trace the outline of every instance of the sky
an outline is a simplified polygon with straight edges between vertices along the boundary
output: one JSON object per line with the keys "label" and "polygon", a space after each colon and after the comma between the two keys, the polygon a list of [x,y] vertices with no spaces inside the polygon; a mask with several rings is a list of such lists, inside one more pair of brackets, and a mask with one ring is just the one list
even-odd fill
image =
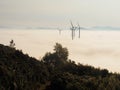
{"label": "sky", "polygon": [[120,0],[0,0],[0,26],[22,27],[62,27],[60,28],[69,27],[70,25],[70,20],[75,24],[79,23],[80,25],[84,27],[101,26],[106,26],[119,27],[120,25]]}

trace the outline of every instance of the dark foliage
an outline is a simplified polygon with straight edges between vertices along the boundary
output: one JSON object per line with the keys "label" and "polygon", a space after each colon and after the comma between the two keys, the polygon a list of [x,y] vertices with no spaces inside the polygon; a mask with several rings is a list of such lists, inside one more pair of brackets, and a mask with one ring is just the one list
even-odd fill
{"label": "dark foliage", "polygon": [[26,54],[23,54],[22,51],[18,50],[14,49],[16,48],[11,48],[7,46],[0,45],[0,90],[120,90],[120,75],[118,74],[109,73],[109,71],[105,69],[101,69],[92,67],[93,66],[79,64],[75,64],[75,62],[68,59],[68,51],[67,49],[62,47],[62,45],[57,43],[54,48],[54,52],[52,53],[48,53],[43,57],[41,61],[39,61],[34,58],[30,57]]}
{"label": "dark foliage", "polygon": [[27,56],[29,55],[24,55],[21,51],[17,50],[13,49],[15,48],[10,48],[6,46],[0,45],[0,90],[37,90],[37,88],[40,88],[42,84],[45,84],[49,77],[49,73],[47,67],[43,64],[45,63],[41,62],[38,61],[34,58]]}

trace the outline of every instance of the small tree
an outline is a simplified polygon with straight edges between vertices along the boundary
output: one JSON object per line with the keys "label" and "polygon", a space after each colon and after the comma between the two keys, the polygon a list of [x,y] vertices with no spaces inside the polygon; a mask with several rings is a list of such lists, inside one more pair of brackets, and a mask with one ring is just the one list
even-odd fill
{"label": "small tree", "polygon": [[12,48],[15,48],[15,45],[14,40],[11,40],[10,43],[10,45],[8,45]]}
{"label": "small tree", "polygon": [[57,43],[56,44],[54,47],[55,54],[61,59],[66,60],[68,59],[68,52],[67,48],[63,48],[61,44]]}
{"label": "small tree", "polygon": [[61,44],[57,43],[56,44],[54,47],[54,52],[52,53],[49,52],[45,54],[44,58],[43,56],[43,61],[46,63],[56,65],[54,66],[58,66],[64,64],[68,59],[68,52],[67,48],[63,48]]}

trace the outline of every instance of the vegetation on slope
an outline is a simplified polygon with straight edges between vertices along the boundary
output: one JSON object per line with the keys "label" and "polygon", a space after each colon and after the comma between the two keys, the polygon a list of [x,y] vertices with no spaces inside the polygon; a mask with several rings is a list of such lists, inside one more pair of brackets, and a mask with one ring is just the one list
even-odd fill
{"label": "vegetation on slope", "polygon": [[6,46],[0,45],[0,90],[37,90],[37,88],[40,88],[41,84],[45,84],[46,81],[49,75],[49,72],[47,71],[47,67],[44,65],[45,64],[36,60],[36,59],[23,54],[22,51],[16,50],[14,48],[10,48]]}
{"label": "vegetation on slope", "polygon": [[56,45],[54,47],[54,51],[53,53],[49,52],[45,54],[45,55],[40,62],[34,58],[30,57],[26,54],[26,55],[22,53],[23,52],[7,46],[1,45],[0,46],[0,90],[120,90],[120,75],[118,74],[109,73],[108,70],[104,69],[95,68],[91,66],[79,64],[75,64],[75,62],[68,59],[69,52],[68,52],[67,48],[62,47],[62,45],[58,43],[56,43]]}

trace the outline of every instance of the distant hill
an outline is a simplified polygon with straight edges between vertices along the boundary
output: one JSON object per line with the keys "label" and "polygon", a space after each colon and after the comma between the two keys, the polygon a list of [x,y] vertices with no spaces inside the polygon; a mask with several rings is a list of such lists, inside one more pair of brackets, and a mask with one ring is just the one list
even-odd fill
{"label": "distant hill", "polygon": [[23,54],[21,50],[17,50],[8,46],[3,46],[5,45],[0,44],[0,90],[120,90],[120,75],[118,74],[109,73],[109,71],[105,69],[94,68],[94,67],[86,65],[85,66],[81,64],[75,64],[75,62],[68,59],[68,55],[69,55],[67,48],[62,47],[62,45],[57,43],[54,47],[54,51],[53,53],[49,52],[45,54],[41,61],[39,61],[32,57],[30,57],[26,54]]}
{"label": "distant hill", "polygon": [[92,27],[91,29],[100,30],[120,30],[120,27],[116,27],[106,26],[94,26],[96,27]]}

